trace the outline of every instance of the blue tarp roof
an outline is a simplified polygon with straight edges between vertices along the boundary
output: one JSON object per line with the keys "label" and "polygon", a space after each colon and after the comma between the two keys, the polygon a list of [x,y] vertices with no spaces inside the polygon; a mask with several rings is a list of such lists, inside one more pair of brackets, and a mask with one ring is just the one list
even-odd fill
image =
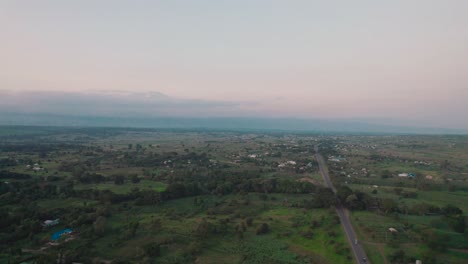
{"label": "blue tarp roof", "polygon": [[67,233],[71,233],[72,231],[73,230],[68,228],[63,230],[53,233],[55,234],[52,234],[51,239],[53,241],[55,241],[59,239],[63,234]]}

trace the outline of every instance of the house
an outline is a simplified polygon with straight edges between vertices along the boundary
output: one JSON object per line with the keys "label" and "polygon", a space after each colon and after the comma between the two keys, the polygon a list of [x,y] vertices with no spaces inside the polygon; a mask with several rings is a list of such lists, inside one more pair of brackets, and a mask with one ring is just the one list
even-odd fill
{"label": "house", "polygon": [[425,178],[428,180],[432,180],[433,178],[434,177],[430,175],[426,175]]}
{"label": "house", "polygon": [[400,177],[408,177],[408,173],[401,173],[397,175]]}
{"label": "house", "polygon": [[346,159],[339,156],[338,157],[332,156],[331,155],[328,159],[329,161],[338,162],[346,161]]}
{"label": "house", "polygon": [[391,227],[387,230],[392,233],[397,233],[398,232],[395,228]]}
{"label": "house", "polygon": [[294,165],[298,164],[294,161],[286,161],[288,162],[281,163],[277,166],[280,168],[282,168],[287,166],[288,165]]}
{"label": "house", "polygon": [[57,219],[53,220],[45,220],[42,224],[43,227],[49,227],[54,226],[60,223],[60,219]]}

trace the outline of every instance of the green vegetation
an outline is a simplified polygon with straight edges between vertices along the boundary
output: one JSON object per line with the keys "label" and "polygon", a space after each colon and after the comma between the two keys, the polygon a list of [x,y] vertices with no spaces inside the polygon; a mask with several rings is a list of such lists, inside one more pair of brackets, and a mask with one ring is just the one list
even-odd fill
{"label": "green vegetation", "polygon": [[[100,128],[78,129],[45,128],[28,133],[10,127],[1,133],[0,140],[0,204],[1,208],[0,235],[0,262],[14,262],[29,261],[34,263],[119,261],[125,263],[307,263],[348,263],[351,256],[339,224],[336,220],[333,210],[325,209],[334,203],[334,196],[321,196],[327,191],[317,182],[318,168],[313,158],[313,141],[307,141],[299,145],[289,140],[282,139],[283,135],[260,135],[220,132],[186,132]],[[68,228],[74,231],[51,242],[52,234]],[[42,226],[46,220],[58,220],[58,225]]]}
{"label": "green vegetation", "polygon": [[[351,219],[371,261],[375,263],[405,263],[420,259],[425,263],[465,263],[467,258],[463,251],[456,251],[468,248],[466,232],[468,209],[468,185],[466,176],[468,141],[467,137],[461,136],[395,136],[391,137],[344,137],[337,141],[329,142],[323,147],[331,155],[345,157],[345,161],[341,162],[329,161],[330,172],[336,185],[340,186],[338,195],[345,205],[353,211]],[[394,233],[389,229],[394,227]]]}
{"label": "green vegetation", "polygon": [[[49,128],[3,127],[0,131],[0,263],[53,263],[92,262],[135,263],[349,263],[355,261],[334,209],[337,199],[348,208],[356,232],[372,263],[405,263],[420,259],[425,263],[465,263],[467,259],[466,221],[468,200],[466,178],[468,137],[352,136],[328,137],[308,134],[258,133],[101,128]],[[314,147],[318,142],[325,157],[338,156],[344,160],[328,162],[329,170],[338,192],[336,196],[331,190],[324,187],[314,156]],[[51,242],[52,234],[68,228],[74,231]],[[57,219],[58,225],[44,226],[44,221]],[[414,177],[398,177],[398,173],[415,173]]]}

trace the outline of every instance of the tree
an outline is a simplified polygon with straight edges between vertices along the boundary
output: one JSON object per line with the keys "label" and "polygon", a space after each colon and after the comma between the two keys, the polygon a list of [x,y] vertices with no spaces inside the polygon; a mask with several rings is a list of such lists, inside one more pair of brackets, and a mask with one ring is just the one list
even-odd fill
{"label": "tree", "polygon": [[251,217],[247,217],[245,220],[246,225],[249,226],[249,227],[253,225],[253,218]]}
{"label": "tree", "polygon": [[450,166],[450,162],[447,160],[443,160],[445,161],[441,162],[440,167],[441,169],[448,170]]}
{"label": "tree", "polygon": [[358,208],[359,204],[359,202],[358,198],[355,194],[351,194],[346,198],[345,203],[350,209],[354,209]]}
{"label": "tree", "polygon": [[385,214],[387,214],[392,212],[396,210],[398,205],[397,204],[393,199],[387,198],[385,198],[381,200],[381,207]]}
{"label": "tree", "polygon": [[132,175],[131,179],[132,183],[134,183],[135,184],[140,182],[140,178],[136,175]]}
{"label": "tree", "polygon": [[124,184],[125,181],[125,177],[122,175],[117,175],[115,176],[114,177],[114,182],[116,185],[120,185]]}
{"label": "tree", "polygon": [[448,235],[442,234],[437,233],[434,229],[423,230],[423,237],[426,244],[430,249],[440,252],[444,252],[447,248],[447,244],[450,238]]}
{"label": "tree", "polygon": [[263,223],[257,228],[256,233],[256,235],[259,235],[264,234],[269,232],[269,225],[267,223]]}
{"label": "tree", "polygon": [[464,215],[457,215],[455,216],[449,217],[449,221],[448,222],[450,227],[456,232],[460,233],[464,233],[466,228],[466,219]]}
{"label": "tree", "polygon": [[137,144],[136,146],[136,150],[139,151],[141,151],[143,147],[141,146],[143,145]]}
{"label": "tree", "polygon": [[152,219],[151,225],[151,229],[156,232],[159,232],[162,228],[162,223],[160,218],[158,218],[153,220]]}
{"label": "tree", "polygon": [[236,232],[236,236],[238,240],[243,240],[244,237],[243,232],[242,230],[237,230]]}
{"label": "tree", "polygon": [[186,185],[179,183],[174,183],[169,185],[168,185],[164,193],[166,198],[173,199],[183,197],[187,195]]}
{"label": "tree", "polygon": [[37,264],[45,264],[56,263],[57,261],[57,254],[53,252],[49,252],[51,253],[39,254],[39,255],[37,259],[35,260]]}
{"label": "tree", "polygon": [[77,166],[73,168],[72,172],[72,176],[78,179],[79,178],[85,173],[85,169],[81,166]]}
{"label": "tree", "polygon": [[149,243],[144,246],[143,249],[145,253],[148,257],[156,257],[160,256],[160,247],[159,243],[153,242],[151,243]]}
{"label": "tree", "polygon": [[106,218],[103,216],[99,216],[93,224],[94,233],[99,236],[102,236],[105,232]]}
{"label": "tree", "polygon": [[390,178],[391,176],[391,174],[389,170],[383,170],[381,174],[381,178],[383,179]]}
{"label": "tree", "polygon": [[317,207],[328,208],[328,207],[336,205],[337,200],[334,193],[333,192],[330,188],[319,188],[315,196],[316,204],[317,202]]}
{"label": "tree", "polygon": [[139,222],[130,222],[126,227],[126,229],[124,233],[123,234],[125,239],[129,239],[135,236],[137,230],[139,226]]}
{"label": "tree", "polygon": [[337,196],[338,198],[342,203],[346,203],[346,199],[351,195],[353,194],[353,191],[347,186],[339,186],[337,189]]}
{"label": "tree", "polygon": [[400,249],[398,250],[397,250],[393,253],[389,255],[389,259],[391,263],[396,263],[394,264],[401,263],[407,263],[406,258],[405,252],[401,249]]}
{"label": "tree", "polygon": [[209,235],[212,232],[213,228],[212,224],[207,221],[207,220],[203,218],[196,228],[197,229],[195,231],[197,235],[201,237],[205,237]]}
{"label": "tree", "polygon": [[451,216],[462,215],[463,213],[463,211],[459,208],[453,205],[449,204],[442,208],[442,213],[446,216]]}

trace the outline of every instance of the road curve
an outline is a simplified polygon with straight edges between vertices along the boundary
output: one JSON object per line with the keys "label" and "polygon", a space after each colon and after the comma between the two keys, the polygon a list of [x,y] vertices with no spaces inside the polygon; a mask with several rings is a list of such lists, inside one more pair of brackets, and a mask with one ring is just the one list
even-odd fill
{"label": "road curve", "polygon": [[[355,243],[358,241],[348,216],[346,213],[346,209],[342,206],[339,200],[336,209],[337,213],[339,217],[344,230],[356,260],[356,263],[370,263],[365,252],[362,247],[361,243]],[[324,159],[318,152],[318,145],[315,148],[316,153],[315,156],[318,163],[320,172],[327,186],[332,189],[335,194],[336,190],[333,185],[328,174],[328,173]]]}

